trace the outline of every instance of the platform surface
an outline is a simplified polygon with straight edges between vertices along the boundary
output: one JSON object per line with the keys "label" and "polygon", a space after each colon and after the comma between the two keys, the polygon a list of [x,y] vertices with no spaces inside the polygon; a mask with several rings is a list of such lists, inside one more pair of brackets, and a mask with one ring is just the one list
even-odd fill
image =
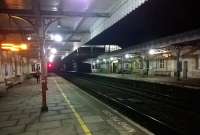
{"label": "platform surface", "polygon": [[23,83],[19,85],[14,87],[7,92],[0,91],[0,135],[148,135],[152,134],[147,130],[136,123],[130,120],[112,109],[95,98],[89,95],[71,83],[58,76],[48,77],[48,86],[49,90],[47,91],[49,112],[43,113],[40,112],[41,108],[41,91],[40,85],[36,84],[36,80],[27,80]]}
{"label": "platform surface", "polygon": [[133,74],[121,74],[111,73],[113,74],[109,73],[90,73],[90,75],[105,76],[105,77],[118,78],[122,79],[135,80],[149,82],[161,84],[172,85],[182,87],[190,88],[199,90],[200,88],[200,79],[190,79],[177,81],[175,78],[171,77],[158,76],[152,77],[153,76],[145,77],[137,76]]}

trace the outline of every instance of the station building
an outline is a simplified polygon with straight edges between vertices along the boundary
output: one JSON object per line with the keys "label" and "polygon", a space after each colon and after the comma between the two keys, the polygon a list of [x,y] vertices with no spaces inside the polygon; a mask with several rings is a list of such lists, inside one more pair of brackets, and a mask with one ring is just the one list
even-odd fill
{"label": "station building", "polygon": [[[132,46],[126,49],[112,50],[112,49],[108,52],[96,58],[85,61],[89,63],[94,66],[92,66],[92,72],[99,73],[107,73],[128,74],[132,74],[136,76],[153,76],[172,77],[176,78],[178,76],[183,79],[194,78],[200,78],[200,50],[199,45],[200,41],[198,39],[198,31],[186,33],[168,37],[163,38],[158,40],[136,45],[137,46]],[[109,45],[112,46],[114,45]]]}

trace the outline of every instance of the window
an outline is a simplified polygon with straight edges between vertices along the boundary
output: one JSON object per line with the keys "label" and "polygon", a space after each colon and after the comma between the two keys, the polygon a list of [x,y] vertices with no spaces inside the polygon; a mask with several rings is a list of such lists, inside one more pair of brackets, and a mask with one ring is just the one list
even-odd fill
{"label": "window", "polygon": [[122,48],[120,46],[116,45],[106,45],[105,48],[105,52],[114,52],[112,51],[120,50]]}
{"label": "window", "polygon": [[164,59],[160,59],[159,63],[160,61],[160,68],[164,68],[165,67],[165,63]]}
{"label": "window", "polygon": [[35,64],[32,64],[32,72],[35,72]]}

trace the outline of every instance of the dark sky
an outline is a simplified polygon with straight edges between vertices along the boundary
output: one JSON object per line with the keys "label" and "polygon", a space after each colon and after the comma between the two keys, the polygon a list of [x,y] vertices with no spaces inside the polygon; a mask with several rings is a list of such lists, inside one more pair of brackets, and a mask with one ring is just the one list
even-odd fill
{"label": "dark sky", "polygon": [[116,44],[120,45],[125,48],[136,44],[145,42],[163,37],[176,34],[185,32],[193,30],[200,28],[200,8],[198,0],[149,0],[149,1],[128,15],[120,21],[114,25],[92,40],[87,43],[91,45],[97,44],[95,45],[110,44]]}

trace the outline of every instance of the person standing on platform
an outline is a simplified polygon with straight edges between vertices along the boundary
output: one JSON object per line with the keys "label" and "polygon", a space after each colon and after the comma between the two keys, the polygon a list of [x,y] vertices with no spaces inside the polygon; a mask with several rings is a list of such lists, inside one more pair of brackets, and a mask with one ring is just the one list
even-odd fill
{"label": "person standing on platform", "polygon": [[40,73],[39,69],[37,69],[36,74],[37,83],[40,83]]}

